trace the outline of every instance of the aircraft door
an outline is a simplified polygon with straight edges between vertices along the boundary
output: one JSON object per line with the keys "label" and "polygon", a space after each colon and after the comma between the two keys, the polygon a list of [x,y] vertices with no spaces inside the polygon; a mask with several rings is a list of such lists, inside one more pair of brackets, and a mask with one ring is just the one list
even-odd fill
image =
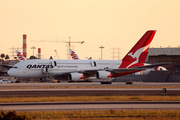
{"label": "aircraft door", "polygon": [[44,76],[45,79],[47,79],[51,78],[49,71],[49,68],[47,67],[43,68],[42,67],[42,72]]}
{"label": "aircraft door", "polygon": [[90,63],[92,67],[96,67],[97,65],[96,61],[91,61],[91,63]]}
{"label": "aircraft door", "polygon": [[44,67],[46,68],[42,68],[42,70],[43,74],[47,74],[48,72],[48,67]]}
{"label": "aircraft door", "polygon": [[57,66],[57,62],[55,61],[51,61],[51,65],[54,67],[55,66]]}

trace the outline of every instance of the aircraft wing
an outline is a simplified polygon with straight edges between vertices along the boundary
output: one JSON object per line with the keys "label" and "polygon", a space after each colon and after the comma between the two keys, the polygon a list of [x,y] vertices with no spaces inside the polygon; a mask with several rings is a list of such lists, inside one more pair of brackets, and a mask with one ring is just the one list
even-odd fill
{"label": "aircraft wing", "polygon": [[134,68],[153,68],[159,66],[168,65],[172,63],[155,63],[157,64],[152,64],[141,66],[131,67]]}
{"label": "aircraft wing", "polygon": [[99,71],[107,71],[112,73],[113,74],[123,73],[127,72],[128,73],[132,72],[137,71],[145,70],[145,68],[127,68],[129,69],[123,68],[119,68],[121,69],[98,69],[84,70],[73,71],[65,72],[56,73],[52,76],[54,76],[54,78],[59,78],[66,77],[69,75],[67,74],[74,73],[83,73],[86,77],[90,77],[95,76],[96,72]]}
{"label": "aircraft wing", "polygon": [[55,79],[60,78],[66,78],[64,77],[68,78],[68,74],[73,73],[82,73],[87,77],[89,77],[94,76],[97,71],[101,71],[105,69],[94,69],[92,70],[81,70],[75,71],[61,72],[53,74],[54,78],[57,78]]}
{"label": "aircraft wing", "polygon": [[0,66],[5,68],[8,69],[12,68],[14,66],[8,65],[0,65]]}

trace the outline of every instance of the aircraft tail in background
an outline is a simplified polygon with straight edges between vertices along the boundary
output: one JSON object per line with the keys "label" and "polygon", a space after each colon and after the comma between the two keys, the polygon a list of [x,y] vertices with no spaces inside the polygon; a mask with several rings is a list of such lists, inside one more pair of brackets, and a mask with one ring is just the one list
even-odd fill
{"label": "aircraft tail in background", "polygon": [[71,57],[72,57],[72,60],[80,60],[80,59],[76,53],[71,49],[69,49]]}
{"label": "aircraft tail in background", "polygon": [[26,59],[21,53],[21,51],[20,53],[17,49],[16,52],[16,53],[19,61],[22,62],[20,61],[25,61]]}

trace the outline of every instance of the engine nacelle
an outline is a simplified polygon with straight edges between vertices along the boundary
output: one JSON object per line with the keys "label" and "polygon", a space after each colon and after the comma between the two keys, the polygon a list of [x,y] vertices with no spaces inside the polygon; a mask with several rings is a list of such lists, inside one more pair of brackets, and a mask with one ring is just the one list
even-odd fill
{"label": "engine nacelle", "polygon": [[99,79],[105,79],[113,77],[112,76],[111,72],[103,71],[98,71],[96,74],[96,78]]}
{"label": "engine nacelle", "polygon": [[165,67],[159,66],[155,68],[154,69],[154,70],[159,71],[167,71],[167,69]]}
{"label": "engine nacelle", "polygon": [[137,72],[135,72],[134,75],[143,75],[143,72],[141,71]]}
{"label": "engine nacelle", "polygon": [[71,81],[81,81],[85,79],[84,74],[80,73],[71,73],[68,75],[68,79]]}

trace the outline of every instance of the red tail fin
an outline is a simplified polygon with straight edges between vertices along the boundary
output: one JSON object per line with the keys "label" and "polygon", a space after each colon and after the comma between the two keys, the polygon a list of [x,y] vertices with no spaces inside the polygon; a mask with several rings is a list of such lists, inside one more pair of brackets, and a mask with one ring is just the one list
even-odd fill
{"label": "red tail fin", "polygon": [[148,53],[149,46],[156,32],[156,30],[150,30],[146,32],[134,46],[126,55],[122,60],[122,63],[119,68],[128,68],[134,66],[136,65],[134,64],[140,63],[144,63]]}

